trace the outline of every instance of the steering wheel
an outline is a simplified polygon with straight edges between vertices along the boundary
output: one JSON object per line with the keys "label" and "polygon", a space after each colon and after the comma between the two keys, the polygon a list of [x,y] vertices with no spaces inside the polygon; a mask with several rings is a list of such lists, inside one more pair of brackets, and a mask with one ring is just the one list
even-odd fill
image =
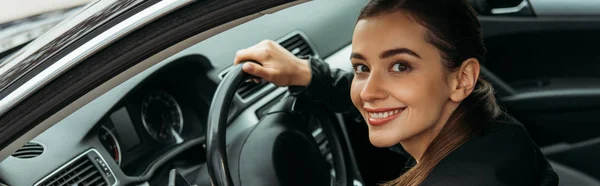
{"label": "steering wheel", "polygon": [[[332,181],[329,165],[307,126],[308,121],[307,117],[295,109],[299,104],[294,96],[286,96],[273,106],[266,115],[262,116],[257,125],[250,127],[238,135],[234,136],[228,145],[226,139],[226,131],[228,124],[228,114],[238,86],[251,77],[242,70],[243,63],[233,67],[223,79],[215,92],[210,108],[208,119],[206,149],[207,167],[212,185],[218,186],[247,185],[331,185]],[[336,153],[333,158],[336,163],[335,168],[336,177],[346,177],[345,166],[343,155]],[[331,151],[340,151],[341,147]]]}

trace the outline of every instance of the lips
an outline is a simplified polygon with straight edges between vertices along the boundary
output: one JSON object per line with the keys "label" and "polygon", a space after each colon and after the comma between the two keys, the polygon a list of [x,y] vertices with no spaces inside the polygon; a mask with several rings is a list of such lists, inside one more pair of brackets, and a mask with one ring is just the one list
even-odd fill
{"label": "lips", "polygon": [[407,107],[401,107],[399,108],[379,108],[375,109],[369,108],[365,108],[366,112],[367,110],[369,124],[373,126],[380,126],[385,124],[393,120],[399,116],[405,109]]}

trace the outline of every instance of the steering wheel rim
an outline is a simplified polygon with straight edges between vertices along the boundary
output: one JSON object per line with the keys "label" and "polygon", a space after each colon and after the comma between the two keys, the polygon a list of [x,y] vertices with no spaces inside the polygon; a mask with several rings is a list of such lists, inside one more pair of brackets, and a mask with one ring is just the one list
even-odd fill
{"label": "steering wheel rim", "polygon": [[[232,164],[230,168],[230,161],[235,161],[231,163],[238,163],[237,161],[247,161],[249,160],[238,159],[242,157],[253,159],[249,161],[254,161],[265,157],[264,156],[249,158],[253,155],[247,156],[241,156],[242,148],[237,149],[230,152],[232,157],[228,156],[227,151],[226,132],[228,124],[229,111],[238,87],[248,79],[254,77],[242,70],[243,64],[254,61],[248,61],[234,66],[223,79],[216,90],[209,111],[206,138],[206,145],[207,171],[212,185],[234,186],[234,181],[239,184],[243,177],[238,178],[239,175],[231,171],[238,171],[238,164]],[[304,109],[312,107],[307,105],[298,106],[295,101],[295,97],[286,101],[281,101],[281,105],[288,105],[280,108],[276,105],[270,112],[281,114],[270,114],[263,119],[268,122],[257,124],[257,127],[264,126],[262,129],[253,131],[244,142],[244,147],[249,147],[246,149],[258,149],[252,148],[252,144],[259,144],[259,149],[263,149],[265,144],[272,142],[271,147],[274,147],[277,142],[281,142],[282,136],[289,139],[290,135],[283,135],[298,130],[297,126],[304,128],[305,125],[293,125],[297,122],[302,122],[302,119],[287,122],[280,120],[273,123],[273,118],[285,118],[284,121],[290,118],[299,117],[297,108],[302,108]],[[332,128],[325,130],[326,126],[323,125],[324,132],[332,131],[332,138],[329,142],[334,145],[330,147],[335,161],[333,168],[340,173],[339,177],[335,176],[340,183],[348,183],[348,172],[344,152],[342,145],[343,137],[336,136],[340,134],[333,134],[336,129]],[[310,154],[310,152],[323,153],[316,143],[313,150],[312,148],[302,151]],[[268,168],[274,166],[275,169],[266,169],[275,171],[278,160],[273,159],[270,166],[266,164]],[[318,162],[309,171],[311,173],[319,173]],[[276,132],[274,134],[272,129],[279,130],[282,126],[289,132],[281,133]],[[314,176],[308,183],[318,183],[320,176]],[[283,178],[283,184],[287,179],[280,176],[290,172],[285,171],[281,174],[277,173],[277,179]],[[249,168],[254,171],[256,167],[248,166],[253,164],[245,164],[244,168]],[[244,177],[256,178],[257,175],[248,174]],[[271,151],[271,154],[281,153],[283,151]],[[290,105],[295,105],[293,109],[287,107]],[[292,112],[280,112],[288,109]],[[327,170],[323,175],[330,175]],[[251,136],[260,136],[258,139]],[[268,138],[267,136],[276,137],[278,138]],[[306,113],[300,111],[306,117]],[[261,182],[255,184],[266,184]],[[311,137],[312,134],[305,134]],[[268,116],[272,120],[266,119]],[[269,180],[269,178],[259,180]],[[322,155],[321,158],[326,158]],[[289,102],[290,100],[294,103]],[[265,139],[269,142],[264,141]]]}
{"label": "steering wheel rim", "polygon": [[233,184],[226,151],[226,138],[227,118],[233,96],[234,96],[238,86],[242,83],[247,80],[250,75],[243,71],[242,67],[245,62],[234,66],[223,79],[219,85],[214,95],[210,108],[208,117],[206,147],[208,171],[212,185],[225,186],[233,186]]}

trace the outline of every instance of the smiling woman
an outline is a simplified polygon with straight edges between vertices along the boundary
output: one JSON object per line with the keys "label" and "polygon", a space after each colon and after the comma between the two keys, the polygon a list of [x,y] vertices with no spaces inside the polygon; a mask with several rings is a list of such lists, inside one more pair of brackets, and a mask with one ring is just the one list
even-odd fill
{"label": "smiling woman", "polygon": [[[475,16],[465,4],[445,3],[457,12],[437,10],[436,6],[412,1],[397,2],[391,1],[377,1],[366,6],[360,17],[355,30],[352,61],[356,74],[352,86],[351,93],[354,104],[369,121],[369,136],[373,145],[381,147],[391,146],[399,142],[415,159],[417,163],[414,167],[392,182],[407,185],[419,184],[443,158],[462,144],[475,132],[483,128],[498,116],[500,111],[497,105],[490,84],[478,78],[479,64],[485,51]],[[370,115],[381,115],[380,110],[401,110],[400,115],[386,116],[374,118]],[[449,22],[435,16],[432,12],[436,12],[449,19],[462,20],[450,26]],[[461,32],[452,32],[451,27]],[[380,33],[375,36],[371,33]]]}
{"label": "smiling woman", "polygon": [[522,127],[505,119],[510,117],[502,112],[497,104],[491,84],[480,78],[480,63],[484,61],[485,51],[480,26],[475,13],[465,1],[447,0],[372,0],[363,8],[356,24],[352,41],[351,63],[354,68],[354,74],[346,74],[338,70],[331,70],[327,64],[315,58],[307,60],[294,58],[279,46],[267,41],[238,52],[234,63],[249,60],[258,61],[261,65],[246,63],[243,70],[279,85],[295,85],[290,90],[297,95],[309,97],[337,110],[344,110],[350,100],[359,111],[368,125],[370,143],[378,147],[388,147],[400,144],[411,157],[406,166],[411,167],[398,178],[383,185],[558,185],[557,175]]}

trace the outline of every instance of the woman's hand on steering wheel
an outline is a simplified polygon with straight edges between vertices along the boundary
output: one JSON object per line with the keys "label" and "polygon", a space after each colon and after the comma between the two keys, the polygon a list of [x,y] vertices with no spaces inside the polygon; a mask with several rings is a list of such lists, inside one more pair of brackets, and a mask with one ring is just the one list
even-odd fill
{"label": "woman's hand on steering wheel", "polygon": [[[311,73],[308,60],[301,59],[295,56],[277,43],[269,40],[265,40],[246,49],[239,50],[236,54],[234,65],[236,65],[245,61],[254,61],[258,63],[245,63],[242,70],[251,75],[261,78],[278,86],[306,86],[310,83],[311,77]],[[258,81],[256,78],[254,81]]]}

